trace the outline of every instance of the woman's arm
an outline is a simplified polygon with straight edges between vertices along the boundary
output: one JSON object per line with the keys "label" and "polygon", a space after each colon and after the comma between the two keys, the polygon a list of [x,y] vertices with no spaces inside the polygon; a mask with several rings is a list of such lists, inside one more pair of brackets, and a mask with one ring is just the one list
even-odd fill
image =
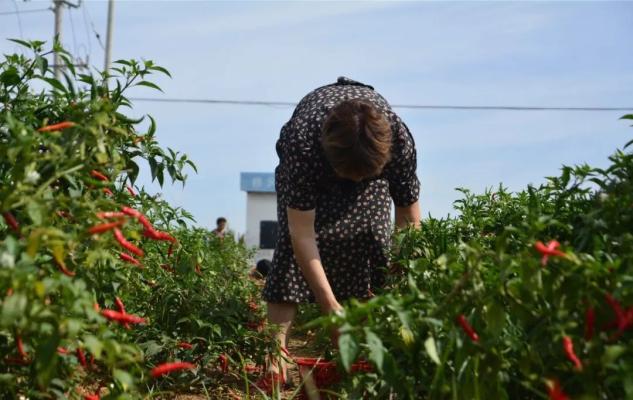
{"label": "woman's arm", "polygon": [[315,210],[302,211],[290,208],[287,208],[289,231],[293,247],[295,258],[310,288],[314,294],[317,302],[320,305],[322,312],[327,313],[342,309],[341,305],[337,301],[325,274],[321,261],[316,241],[316,235],[314,227],[315,217]]}
{"label": "woman's arm", "polygon": [[421,225],[421,213],[420,208],[419,201],[417,201],[412,204],[408,206],[402,207],[395,206],[395,221],[397,229],[403,229],[412,224],[414,228],[419,228]]}

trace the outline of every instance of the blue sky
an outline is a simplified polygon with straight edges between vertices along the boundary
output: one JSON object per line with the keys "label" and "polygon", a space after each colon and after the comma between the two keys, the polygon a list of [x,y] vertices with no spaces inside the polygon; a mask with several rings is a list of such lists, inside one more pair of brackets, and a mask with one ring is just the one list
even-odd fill
{"label": "blue sky", "polygon": [[[148,58],[169,69],[174,79],[158,78],[164,94],[139,89],[134,95],[140,96],[297,101],[315,87],[334,81],[340,74],[371,84],[393,104],[569,106],[633,107],[633,2],[305,2],[117,1],[112,58]],[[468,187],[478,192],[502,182],[515,191],[544,181],[543,177],[557,174],[561,164],[607,165],[607,156],[633,137],[633,129],[618,119],[623,112],[447,111],[398,110],[417,142],[423,213],[439,216],[452,212],[452,202],[459,197],[455,187]],[[191,211],[202,226],[213,226],[216,216],[226,216],[234,230],[243,231],[245,224],[245,194],[239,191],[240,171],[272,171],[278,162],[273,148],[281,127],[291,114],[292,107],[245,107],[218,105],[136,103],[134,114],[152,114],[158,121],[158,139],[162,144],[189,154],[199,167],[199,175],[191,173],[187,186],[167,186],[162,190],[166,199]],[[91,19],[96,30],[105,38],[107,2],[86,0],[84,9],[65,12],[63,41],[67,48],[81,55],[90,54],[90,61],[99,67],[103,66],[103,51],[92,33]],[[52,12],[21,14],[22,37],[48,40],[53,30]],[[21,37],[17,16],[0,16],[0,38]],[[22,11],[47,7],[51,2],[43,1],[16,2]],[[14,0],[0,0],[0,12],[15,10]],[[161,191],[145,174],[140,180],[151,191]],[[17,49],[12,43],[1,40],[0,49],[4,54]]]}

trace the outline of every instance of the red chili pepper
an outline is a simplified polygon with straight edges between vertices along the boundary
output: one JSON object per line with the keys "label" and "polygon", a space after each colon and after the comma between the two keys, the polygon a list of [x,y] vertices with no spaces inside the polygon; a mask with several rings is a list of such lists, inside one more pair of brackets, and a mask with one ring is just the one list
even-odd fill
{"label": "red chili pepper", "polygon": [[57,353],[61,355],[65,355],[69,354],[69,350],[63,347],[57,347]]}
{"label": "red chili pepper", "polygon": [[229,366],[228,357],[224,354],[220,354],[218,357],[218,361],[220,364],[221,369],[223,373],[227,373],[229,368]]}
{"label": "red chili pepper", "polygon": [[171,257],[173,253],[173,244],[170,244],[169,249],[168,247],[168,251],[167,253],[168,257]]}
{"label": "red chili pepper", "polygon": [[141,266],[141,265],[140,261],[139,261],[132,256],[128,254],[121,252],[119,254],[120,259],[134,265]]}
{"label": "red chili pepper", "polygon": [[159,240],[170,241],[168,242],[176,243],[177,241],[178,240],[166,232],[158,232],[159,238]]}
{"label": "red chili pepper", "polygon": [[111,189],[107,188],[103,188],[103,192],[108,195],[110,196],[114,196],[114,194]]}
{"label": "red chili pepper", "polygon": [[149,230],[153,233],[158,231],[155,231],[152,225],[144,214],[140,214],[137,218],[140,223],[144,226],[145,230]]}
{"label": "red chili pepper", "polygon": [[142,215],[140,212],[132,208],[125,206],[120,210],[125,214],[136,218],[137,218]]}
{"label": "red chili pepper", "polygon": [[170,363],[164,363],[157,366],[151,370],[151,375],[155,378],[159,377],[166,374],[176,371],[186,369],[195,369],[196,367],[194,364],[186,362],[174,362]]}
{"label": "red chili pepper", "polygon": [[144,229],[143,234],[144,237],[155,240],[158,240],[158,233],[155,229],[151,228],[152,229]]}
{"label": "red chili pepper", "polygon": [[124,221],[120,220],[119,221],[106,223],[99,224],[92,227],[87,231],[91,234],[99,234],[116,228],[122,225],[123,225]]}
{"label": "red chili pepper", "polygon": [[125,216],[127,215],[122,212],[116,211],[110,211],[106,212],[97,212],[96,214],[99,219],[105,219],[120,218],[127,217]]}
{"label": "red chili pepper", "polygon": [[127,323],[130,324],[145,324],[146,320],[143,318],[135,315],[124,313],[118,311],[107,309],[101,310],[101,315],[110,320],[123,324]]}
{"label": "red chili pepper", "polygon": [[73,277],[77,274],[73,271],[70,271],[62,260],[55,260],[55,262],[60,272],[70,277]]}
{"label": "red chili pepper", "polygon": [[13,215],[12,213],[7,211],[2,214],[6,223],[14,232],[19,234],[19,224],[16,219]]}
{"label": "red chili pepper", "polygon": [[119,312],[124,313],[125,313],[125,307],[122,301],[119,297],[115,297],[115,303],[117,307]]}
{"label": "red chili pepper", "polygon": [[473,342],[478,342],[479,340],[478,334],[475,331],[469,323],[465,316],[461,313],[456,319],[458,323],[461,327],[462,329]]}
{"label": "red chili pepper", "polygon": [[109,181],[109,178],[102,173],[96,170],[91,170],[90,173],[90,175],[96,179],[106,182]]}
{"label": "red chili pepper", "polygon": [[259,310],[259,305],[254,301],[252,300],[248,302],[248,306],[251,311],[256,312]]}
{"label": "red chili pepper", "polygon": [[[144,236],[151,239],[155,240],[164,241],[168,241],[174,243],[178,242],[176,241],[178,240],[166,232],[164,232],[156,230],[152,227],[147,227],[146,225],[146,228],[143,233]],[[143,221],[140,222],[143,223]]]}
{"label": "red chili pepper", "polygon": [[589,341],[593,338],[595,321],[595,311],[594,307],[590,306],[586,308],[585,315],[585,341]]}
{"label": "red chili pepper", "polygon": [[182,349],[189,349],[187,350],[193,349],[193,345],[191,343],[187,342],[179,342],[176,346]]}
{"label": "red chili pepper", "polygon": [[195,269],[195,273],[199,275],[200,276],[202,276],[203,275],[199,264],[196,264]]}
{"label": "red chili pepper", "polygon": [[[122,301],[119,297],[115,297],[115,303],[119,312],[123,314],[126,314],[125,307]],[[128,323],[124,323],[123,325],[125,329],[130,329],[130,325]]]}
{"label": "red chili pepper", "polygon": [[627,330],[633,326],[633,307],[631,307],[626,310],[624,310],[620,304],[609,292],[606,296],[606,301],[611,307],[615,315],[615,320],[607,327],[614,327],[618,330],[611,338],[612,340],[616,339],[620,336]]}
{"label": "red chili pepper", "polygon": [[84,352],[83,351],[81,348],[77,348],[76,351],[76,356],[79,362],[82,367],[87,368],[87,364]]}
{"label": "red chili pepper", "polygon": [[542,266],[546,266],[549,258],[551,256],[561,257],[565,257],[567,255],[565,253],[557,249],[560,245],[559,241],[553,240],[546,245],[541,241],[537,241],[534,246],[537,251],[542,254],[541,262]]}
{"label": "red chili pepper", "polygon": [[84,395],[84,400],[100,400],[100,398],[99,394],[92,394],[88,395]]}
{"label": "red chili pepper", "polygon": [[131,186],[127,185],[126,184],[126,188],[128,192],[129,192],[132,197],[136,197],[136,194]]}
{"label": "red chili pepper", "polygon": [[580,360],[574,352],[573,343],[572,339],[568,336],[564,336],[563,339],[563,346],[566,356],[574,365],[577,370],[582,370],[582,364]]}
{"label": "red chili pepper", "polygon": [[558,380],[554,380],[552,381],[548,381],[548,391],[549,399],[552,400],[570,400],[570,399],[563,391],[559,381]]}
{"label": "red chili pepper", "polygon": [[142,257],[144,256],[144,252],[139,248],[133,244],[126,240],[122,233],[118,228],[114,228],[113,232],[115,238],[120,245],[127,250],[132,253],[138,255],[136,256]]}
{"label": "red chili pepper", "polygon": [[66,121],[42,127],[37,130],[39,132],[45,132],[62,130],[68,128],[75,126],[75,122]]}
{"label": "red chili pepper", "polygon": [[18,353],[22,359],[27,360],[28,358],[28,356],[24,349],[23,341],[22,340],[21,336],[17,335],[16,338],[16,346]]}

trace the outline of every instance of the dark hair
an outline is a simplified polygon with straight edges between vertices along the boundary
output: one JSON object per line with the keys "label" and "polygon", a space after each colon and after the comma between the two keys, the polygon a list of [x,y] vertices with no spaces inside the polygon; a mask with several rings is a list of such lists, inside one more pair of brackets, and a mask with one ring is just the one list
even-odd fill
{"label": "dark hair", "polygon": [[261,259],[263,260],[258,261],[256,265],[256,270],[261,276],[265,278],[268,274],[272,266],[272,262],[271,261],[266,259]]}
{"label": "dark hair", "polygon": [[227,222],[226,218],[222,217],[219,217],[216,221],[216,225],[220,225],[219,224],[224,222],[225,223]]}
{"label": "dark hair", "polygon": [[379,175],[391,156],[392,131],[389,122],[383,113],[371,104],[361,100],[348,100],[339,104],[332,109],[325,120],[322,130],[321,142],[326,158],[337,174],[345,178],[352,177],[361,179]]}

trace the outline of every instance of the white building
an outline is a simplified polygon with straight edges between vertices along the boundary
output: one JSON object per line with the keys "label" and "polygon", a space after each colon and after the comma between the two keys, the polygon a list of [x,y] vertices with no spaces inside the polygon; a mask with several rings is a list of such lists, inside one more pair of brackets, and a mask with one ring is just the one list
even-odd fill
{"label": "white building", "polygon": [[278,231],[277,212],[277,198],[275,190],[275,181],[273,173],[262,173],[242,172],[240,178],[240,186],[241,190],[246,192],[247,196],[246,203],[246,231],[244,237],[245,242],[247,246],[257,248],[257,252],[255,256],[254,263],[265,258],[271,261],[276,243]]}

